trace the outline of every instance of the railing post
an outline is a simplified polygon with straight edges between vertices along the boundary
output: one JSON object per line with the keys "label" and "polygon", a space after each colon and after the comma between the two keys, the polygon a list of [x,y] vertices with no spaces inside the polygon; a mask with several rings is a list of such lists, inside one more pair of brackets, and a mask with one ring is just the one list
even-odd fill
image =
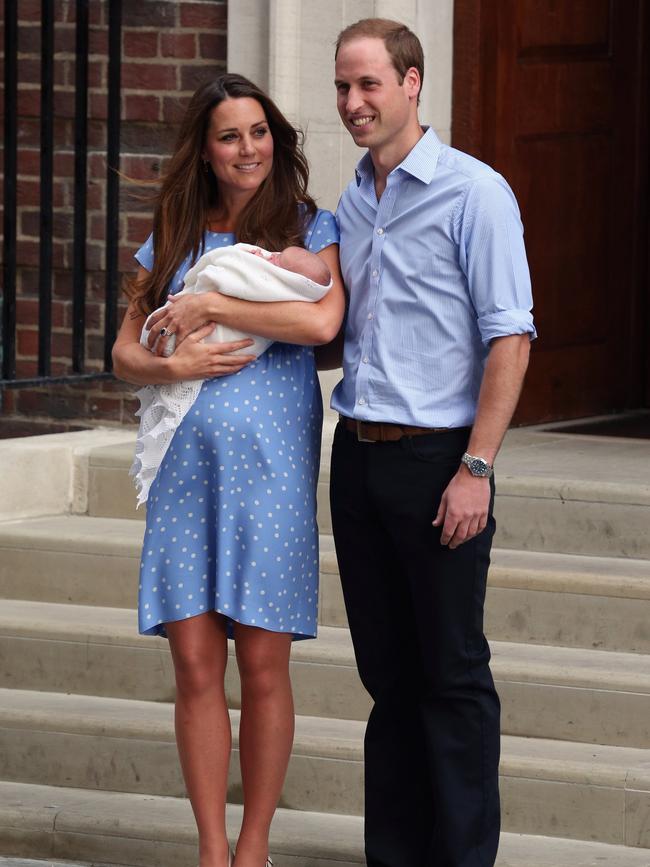
{"label": "railing post", "polygon": [[5,100],[4,125],[4,204],[2,332],[2,379],[14,379],[16,370],[15,362],[16,348],[16,265],[17,169],[17,0],[5,0],[4,9],[5,26],[4,63]]}
{"label": "railing post", "polygon": [[51,330],[53,222],[53,135],[54,93],[53,70],[54,38],[54,0],[41,0],[41,151],[40,174],[40,228],[39,251],[39,337],[38,372],[40,376],[49,376],[51,368]]}
{"label": "railing post", "polygon": [[112,360],[111,353],[117,330],[117,304],[119,289],[118,255],[119,249],[119,176],[117,172],[119,168],[120,146],[121,30],[122,0],[111,0],[109,4],[108,122],[107,141],[107,185],[106,208],[106,273],[105,296],[105,339],[104,354],[105,370],[112,371]]}
{"label": "railing post", "polygon": [[89,27],[88,0],[76,0],[76,49],[75,72],[75,119],[74,208],[73,277],[73,324],[72,347],[72,368],[74,373],[83,373],[85,359],[85,305],[86,283],[86,231],[87,209],[87,127]]}

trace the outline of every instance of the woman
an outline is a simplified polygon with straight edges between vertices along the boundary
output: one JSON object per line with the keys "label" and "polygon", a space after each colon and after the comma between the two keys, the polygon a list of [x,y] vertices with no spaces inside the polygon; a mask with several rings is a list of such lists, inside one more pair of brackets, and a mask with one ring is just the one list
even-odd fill
{"label": "woman", "polygon": [[[242,76],[226,74],[202,86],[192,98],[155,208],[153,234],[136,256],[141,266],[129,292],[130,303],[113,351],[116,376],[137,384],[162,383],[185,379],[206,379],[197,399],[175,433],[149,494],[139,601],[140,632],[168,636],[177,680],[176,733],[182,769],[199,831],[200,867],[225,867],[232,862],[226,837],[225,808],[231,735],[224,685],[228,635],[234,637],[242,688],[239,746],[244,797],[243,820],[234,858],[235,867],[262,867],[267,860],[269,828],[281,791],[292,745],[294,721],[289,669],[291,640],[315,636],[318,569],[318,544],[315,512],[322,409],[312,346],[328,342],[339,330],[345,306],[338,262],[338,235],[333,215],[317,209],[307,192],[308,169],[296,132],[264,93]],[[182,287],[184,274],[204,251],[243,240],[276,251],[297,243],[319,254],[331,271],[335,285],[320,302],[253,303],[213,293],[182,297],[157,314],[151,338],[176,334],[176,352],[164,358],[164,340],[158,340],[155,354],[138,344],[145,316]],[[208,345],[200,342],[218,323],[277,340],[260,358],[231,353],[249,345],[249,341]]]}

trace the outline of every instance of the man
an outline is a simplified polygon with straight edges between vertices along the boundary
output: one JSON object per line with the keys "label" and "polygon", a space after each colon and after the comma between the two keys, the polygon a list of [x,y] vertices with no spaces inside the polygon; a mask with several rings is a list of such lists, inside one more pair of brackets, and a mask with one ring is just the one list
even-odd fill
{"label": "man", "polygon": [[348,617],[361,679],[374,700],[365,738],[366,786],[366,854],[368,867],[487,867],[495,862],[499,832],[499,703],[489,668],[490,651],[483,633],[483,608],[490,549],[494,530],[492,465],[518,400],[534,332],[530,283],[517,204],[506,182],[488,166],[442,143],[432,130],[420,127],[417,109],[423,74],[423,52],[417,37],[403,25],[381,19],[364,19],[341,32],[337,44],[335,81],[340,118],[358,146],[368,148],[339,204],[342,273],[350,295],[344,347],[344,378],[334,391],[332,405],[341,415],[333,445],[331,501],[335,539]]}

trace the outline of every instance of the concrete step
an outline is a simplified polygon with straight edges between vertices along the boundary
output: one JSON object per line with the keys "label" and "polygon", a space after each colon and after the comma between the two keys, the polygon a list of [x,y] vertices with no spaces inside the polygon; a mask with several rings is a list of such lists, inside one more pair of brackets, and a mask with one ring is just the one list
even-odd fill
{"label": "concrete step", "polygon": [[[486,629],[489,637],[501,640],[650,653],[650,561],[493,549],[486,612]],[[0,524],[0,598],[20,599],[131,608],[137,602],[137,576],[143,526],[133,520],[69,515]],[[323,625],[346,626],[346,620],[332,536],[321,535],[320,621]]]}
{"label": "concrete step", "polygon": [[[650,559],[650,442],[569,435],[530,429],[516,429],[508,432],[497,461],[496,544],[504,548]],[[98,447],[90,456],[89,479],[89,515],[108,517],[135,517],[133,485],[126,474],[132,459],[132,445]],[[329,460],[332,421],[328,420],[324,434],[319,487],[319,521],[322,532],[331,532],[328,498]]]}
{"label": "concrete step", "polygon": [[[159,701],[173,701],[173,672],[166,640],[137,635],[135,611],[5,599],[0,612],[0,687],[41,690]],[[509,734],[645,748],[650,746],[650,667],[645,655],[493,641],[493,671],[502,702],[502,729]],[[348,630],[322,626],[317,641],[297,641],[293,647],[291,671],[298,714],[339,718],[366,719],[370,701],[360,684]],[[239,683],[235,665],[229,665],[226,680],[230,706],[239,706]]]}
{"label": "concrete step", "polygon": [[[42,858],[144,867],[160,867],[172,863],[180,867],[193,867],[196,863],[196,833],[189,805],[185,799],[0,782],[0,851],[15,858]],[[271,831],[271,849],[276,867],[354,867],[364,863],[361,819],[357,817],[278,809]],[[650,867],[650,857],[647,850],[626,846],[504,833],[495,867]],[[228,809],[228,832],[234,842],[241,819],[241,808],[232,804]]]}
{"label": "concrete step", "polygon": [[[177,758],[173,728],[173,708],[170,704],[26,691],[0,690],[0,779],[17,782],[183,797],[185,791]],[[508,831],[592,840],[650,848],[650,751],[505,736],[502,743],[501,780],[503,827]],[[356,815],[363,813],[363,722],[298,716],[293,753],[280,805],[284,808]],[[229,801],[240,803],[242,795],[237,750],[238,711],[231,711],[235,748],[229,782]]]}

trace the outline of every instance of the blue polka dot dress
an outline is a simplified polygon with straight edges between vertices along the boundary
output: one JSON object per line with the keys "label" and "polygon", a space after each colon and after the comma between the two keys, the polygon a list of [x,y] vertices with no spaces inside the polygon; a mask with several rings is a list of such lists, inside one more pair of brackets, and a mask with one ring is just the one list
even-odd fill
{"label": "blue polka dot dress", "polygon": [[[230,636],[233,621],[303,638],[316,636],[319,562],[316,499],[322,420],[322,402],[312,348],[276,342],[254,362],[237,373],[205,381],[197,399],[177,429],[149,493],[139,586],[139,631],[144,634],[166,636],[165,623],[190,618],[212,610],[227,616]],[[340,240],[333,214],[319,210],[308,226],[304,244],[315,253]],[[205,232],[203,252],[235,243],[233,234]],[[151,237],[135,255],[140,264],[150,270],[154,259]],[[170,293],[179,291],[192,261],[187,257],[170,283]]]}

